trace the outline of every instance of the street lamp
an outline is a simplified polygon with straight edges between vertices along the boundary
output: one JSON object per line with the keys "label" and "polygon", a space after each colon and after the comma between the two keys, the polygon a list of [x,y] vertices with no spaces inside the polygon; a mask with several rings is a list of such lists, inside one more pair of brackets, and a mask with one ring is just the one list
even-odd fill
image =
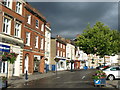
{"label": "street lamp", "polygon": [[54,58],[54,59],[56,63],[56,78],[57,76],[57,65],[60,59],[58,58]]}

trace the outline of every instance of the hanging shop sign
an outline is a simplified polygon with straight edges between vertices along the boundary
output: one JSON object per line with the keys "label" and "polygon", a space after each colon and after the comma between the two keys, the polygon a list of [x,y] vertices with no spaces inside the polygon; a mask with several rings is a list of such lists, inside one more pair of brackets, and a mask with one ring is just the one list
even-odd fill
{"label": "hanging shop sign", "polygon": [[0,51],[5,52],[10,52],[10,46],[6,45],[0,44]]}

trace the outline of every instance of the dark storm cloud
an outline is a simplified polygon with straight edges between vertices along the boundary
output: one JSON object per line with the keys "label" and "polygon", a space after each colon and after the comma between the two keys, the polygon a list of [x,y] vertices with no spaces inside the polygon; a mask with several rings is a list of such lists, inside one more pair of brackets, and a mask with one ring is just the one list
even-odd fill
{"label": "dark storm cloud", "polygon": [[46,3],[40,2],[31,2],[30,4],[34,7],[38,9],[47,19],[51,24],[52,30],[52,35],[54,36],[58,34],[64,37],[69,38],[73,38],[78,34],[82,33],[88,23],[92,24],[91,25],[95,24],[96,21],[100,21],[104,23],[106,24],[104,25],[108,25],[113,29],[117,29],[118,21],[118,3],[116,2],[71,2],[73,3],[67,2],[44,2]]}

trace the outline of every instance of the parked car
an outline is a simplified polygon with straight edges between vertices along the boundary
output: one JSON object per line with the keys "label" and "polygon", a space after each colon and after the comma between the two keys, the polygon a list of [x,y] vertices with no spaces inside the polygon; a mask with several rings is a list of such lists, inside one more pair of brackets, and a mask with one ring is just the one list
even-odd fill
{"label": "parked car", "polygon": [[106,78],[110,80],[112,80],[120,78],[120,66],[112,66],[107,68],[106,68],[102,70],[102,71],[106,73],[107,77]]}
{"label": "parked car", "polygon": [[99,69],[105,65],[101,65],[97,67],[95,68],[98,69]]}
{"label": "parked car", "polygon": [[100,68],[100,70],[105,69],[110,67],[110,65],[106,65],[108,66],[104,66]]}

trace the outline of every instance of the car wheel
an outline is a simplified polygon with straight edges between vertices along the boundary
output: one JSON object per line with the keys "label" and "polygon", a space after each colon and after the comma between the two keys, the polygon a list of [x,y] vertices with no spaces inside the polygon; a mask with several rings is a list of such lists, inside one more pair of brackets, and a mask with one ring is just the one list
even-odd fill
{"label": "car wheel", "polygon": [[111,81],[115,79],[114,75],[110,75],[107,77],[109,81],[110,79]]}

